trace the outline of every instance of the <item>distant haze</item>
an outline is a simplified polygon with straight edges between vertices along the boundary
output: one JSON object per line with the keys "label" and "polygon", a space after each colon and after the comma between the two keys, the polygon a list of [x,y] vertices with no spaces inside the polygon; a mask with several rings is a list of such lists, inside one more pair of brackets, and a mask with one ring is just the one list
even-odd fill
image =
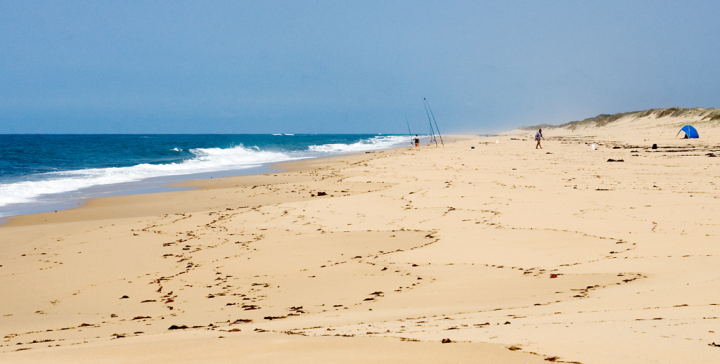
{"label": "distant haze", "polygon": [[428,133],[429,128],[422,99],[427,97],[442,133],[506,131],[523,125],[558,124],[599,115],[674,106],[685,107],[720,107],[720,1],[193,1],[0,1],[0,134],[11,133],[407,133],[406,115],[413,133]]}

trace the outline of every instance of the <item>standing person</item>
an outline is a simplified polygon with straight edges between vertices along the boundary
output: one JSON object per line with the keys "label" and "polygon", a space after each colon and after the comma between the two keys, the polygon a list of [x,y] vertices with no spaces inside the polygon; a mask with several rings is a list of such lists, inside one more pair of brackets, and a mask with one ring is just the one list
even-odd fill
{"label": "standing person", "polygon": [[417,148],[419,145],[420,140],[417,134],[414,139],[414,143]]}
{"label": "standing person", "polygon": [[541,140],[544,140],[544,138],[542,134],[542,129],[539,129],[537,133],[535,135],[535,140],[537,141],[536,148],[537,150],[539,146],[540,149],[543,149],[541,145]]}

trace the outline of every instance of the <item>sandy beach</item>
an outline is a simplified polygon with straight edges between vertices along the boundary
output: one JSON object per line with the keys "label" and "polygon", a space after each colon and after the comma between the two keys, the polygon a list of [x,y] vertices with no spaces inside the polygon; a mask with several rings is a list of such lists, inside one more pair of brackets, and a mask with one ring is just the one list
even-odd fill
{"label": "sandy beach", "polygon": [[[717,121],[701,123],[700,118],[650,115],[643,118],[628,117],[602,127],[544,129],[543,149],[536,149],[531,130],[517,130],[493,137],[455,136],[438,148],[432,145],[297,162],[276,166],[283,172],[188,182],[195,190],[97,199],[78,209],[16,217],[0,228],[0,357],[1,363],[167,363],[261,361],[268,363],[354,362],[435,363],[714,363],[720,354],[720,272],[719,158],[720,132]],[[676,139],[679,126],[694,121],[701,139]]]}

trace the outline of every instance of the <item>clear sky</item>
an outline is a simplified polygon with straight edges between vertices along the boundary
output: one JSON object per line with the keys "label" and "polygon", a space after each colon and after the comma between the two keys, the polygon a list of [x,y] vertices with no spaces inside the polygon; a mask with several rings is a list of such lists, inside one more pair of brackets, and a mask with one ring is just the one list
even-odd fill
{"label": "clear sky", "polygon": [[413,133],[430,132],[421,98],[427,97],[442,132],[493,132],[542,123],[557,124],[604,114],[668,107],[720,107],[720,1],[626,1],[477,1],[342,1],[218,1],[65,1],[0,0],[0,133],[405,133],[407,114]]}

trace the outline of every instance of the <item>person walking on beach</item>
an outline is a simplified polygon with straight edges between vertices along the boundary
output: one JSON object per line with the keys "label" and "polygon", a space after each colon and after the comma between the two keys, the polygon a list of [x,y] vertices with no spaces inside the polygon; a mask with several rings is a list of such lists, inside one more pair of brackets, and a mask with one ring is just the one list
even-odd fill
{"label": "person walking on beach", "polygon": [[420,140],[417,134],[414,139],[414,143],[417,148],[419,145]]}
{"label": "person walking on beach", "polygon": [[537,141],[536,148],[536,149],[541,148],[539,149],[543,149],[541,145],[541,140],[545,139],[544,138],[542,134],[542,129],[539,129],[537,133],[535,135],[535,140]]}

